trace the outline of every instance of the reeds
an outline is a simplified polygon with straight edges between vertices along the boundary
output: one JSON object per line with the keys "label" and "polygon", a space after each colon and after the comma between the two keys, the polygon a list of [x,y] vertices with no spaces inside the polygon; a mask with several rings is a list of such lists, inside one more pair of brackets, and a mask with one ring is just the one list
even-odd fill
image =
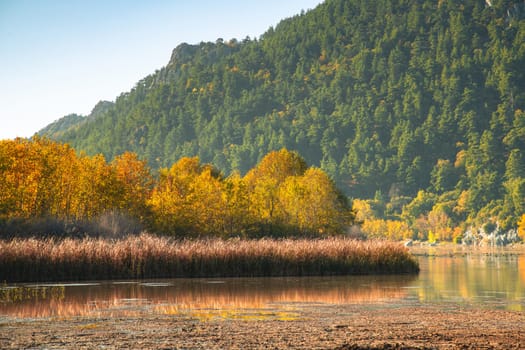
{"label": "reeds", "polygon": [[400,244],[381,241],[358,241],[342,238],[282,240],[271,239],[251,240],[233,239],[177,240],[145,234],[116,240],[98,238],[70,239],[17,239],[0,241],[0,281],[12,282],[33,281],[64,281],[106,279],[130,279],[196,277],[286,276],[298,276],[360,274],[416,273],[419,269],[416,259]]}

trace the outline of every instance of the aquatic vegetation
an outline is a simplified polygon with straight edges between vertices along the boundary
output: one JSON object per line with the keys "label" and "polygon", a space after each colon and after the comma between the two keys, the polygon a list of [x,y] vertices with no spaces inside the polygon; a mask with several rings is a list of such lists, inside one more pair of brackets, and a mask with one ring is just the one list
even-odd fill
{"label": "aquatic vegetation", "polygon": [[295,312],[279,311],[255,310],[227,309],[229,310],[212,310],[180,311],[178,315],[181,316],[187,316],[198,320],[201,322],[220,320],[232,320],[255,321],[275,320],[284,321],[292,321],[300,319],[299,313]]}
{"label": "aquatic vegetation", "polygon": [[9,286],[5,285],[0,287],[0,305],[3,304],[19,303],[28,300],[63,300],[65,296],[65,288],[62,286],[54,286],[48,287],[44,286],[35,288],[24,286]]}
{"label": "aquatic vegetation", "polygon": [[97,238],[71,239],[16,239],[0,241],[0,280],[10,282],[35,281],[144,278],[274,276],[298,276],[359,274],[418,273],[418,263],[405,247],[397,243],[381,241],[359,241],[342,238],[310,239],[268,239],[253,240],[233,239],[227,240],[215,239],[183,240],[142,234],[117,240]]}

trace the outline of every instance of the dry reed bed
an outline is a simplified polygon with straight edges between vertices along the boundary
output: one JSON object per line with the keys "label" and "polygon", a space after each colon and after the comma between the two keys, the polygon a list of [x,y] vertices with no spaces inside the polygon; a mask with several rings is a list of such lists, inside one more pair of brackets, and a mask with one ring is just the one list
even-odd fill
{"label": "dry reed bed", "polygon": [[312,239],[272,239],[250,240],[230,239],[178,240],[146,234],[115,240],[87,238],[83,239],[16,239],[0,242],[0,281],[12,282],[33,281],[52,281],[102,279],[128,279],[194,277],[289,276],[358,274],[416,273],[419,269],[416,259],[400,244],[381,241],[358,241],[341,238]]}

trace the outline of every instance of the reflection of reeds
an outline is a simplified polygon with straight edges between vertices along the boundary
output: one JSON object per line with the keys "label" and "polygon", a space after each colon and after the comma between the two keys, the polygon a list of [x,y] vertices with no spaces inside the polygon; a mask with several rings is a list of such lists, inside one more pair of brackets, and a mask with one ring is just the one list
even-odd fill
{"label": "reflection of reeds", "polygon": [[405,297],[407,292],[403,287],[411,280],[410,276],[382,276],[377,281],[375,277],[357,276],[355,277],[311,277],[292,279],[275,278],[249,279],[228,279],[220,284],[209,284],[202,280],[188,279],[173,280],[173,284],[165,287],[148,287],[138,283],[117,285],[111,283],[82,287],[65,287],[65,297],[60,299],[54,298],[27,300],[9,303],[0,303],[0,315],[7,315],[11,317],[60,317],[97,315],[105,317],[118,316],[138,316],[142,314],[169,314],[184,317],[194,317],[198,314],[208,314],[213,318],[218,317],[223,313],[229,318],[254,314],[259,318],[265,312],[284,312],[293,311],[297,303],[324,303],[331,304],[362,303],[388,301]]}
{"label": "reflection of reeds", "polygon": [[184,277],[235,276],[290,276],[418,272],[417,262],[404,247],[394,243],[371,241],[363,242],[339,238],[312,240],[275,240],[271,239],[253,240],[183,240],[183,241],[143,234],[119,240],[111,240],[87,238],[81,240],[67,239],[62,240],[46,239],[16,239],[8,241],[0,241],[0,267],[0,280],[12,282],[19,281],[40,281],[94,279]]}
{"label": "reflection of reeds", "polygon": [[65,287],[63,286],[44,287],[32,288],[24,286],[5,286],[0,288],[0,304],[17,303],[22,302],[28,300],[43,300],[50,299],[59,300],[64,298]]}

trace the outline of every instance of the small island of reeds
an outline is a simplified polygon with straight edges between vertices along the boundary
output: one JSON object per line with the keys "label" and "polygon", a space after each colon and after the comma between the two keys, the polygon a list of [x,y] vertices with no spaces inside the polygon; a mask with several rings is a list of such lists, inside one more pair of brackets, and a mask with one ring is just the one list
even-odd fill
{"label": "small island of reeds", "polygon": [[0,241],[0,280],[8,283],[30,281],[64,281],[106,279],[127,279],[205,277],[320,276],[354,274],[375,274],[416,273],[420,270],[417,261],[402,244],[382,241],[360,241],[343,238],[305,239],[206,239],[182,240],[145,234],[141,234],[116,240],[103,238],[59,239],[18,238]]}

